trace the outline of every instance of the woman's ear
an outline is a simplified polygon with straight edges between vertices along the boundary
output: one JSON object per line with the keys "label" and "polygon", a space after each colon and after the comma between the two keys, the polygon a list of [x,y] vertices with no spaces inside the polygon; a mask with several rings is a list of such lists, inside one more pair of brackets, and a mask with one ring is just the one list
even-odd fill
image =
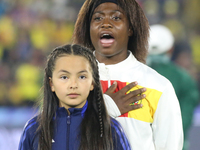
{"label": "woman's ear", "polygon": [[133,35],[133,30],[129,28],[128,33],[128,35],[129,37]]}
{"label": "woman's ear", "polygon": [[52,79],[53,78],[49,77],[49,82],[51,89],[52,92],[56,92],[55,91],[53,84]]}

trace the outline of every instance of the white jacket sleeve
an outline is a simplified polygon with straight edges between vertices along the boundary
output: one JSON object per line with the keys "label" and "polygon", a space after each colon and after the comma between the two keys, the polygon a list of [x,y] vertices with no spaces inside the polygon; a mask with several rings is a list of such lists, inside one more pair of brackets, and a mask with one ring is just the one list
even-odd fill
{"label": "white jacket sleeve", "polygon": [[115,118],[121,115],[121,113],[117,106],[113,100],[109,95],[105,94],[103,94],[104,98],[104,100],[107,110],[108,114],[112,117]]}
{"label": "white jacket sleeve", "polygon": [[169,82],[166,86],[166,87],[160,99],[158,104],[157,109],[154,115],[154,121],[152,125],[155,147],[156,150],[182,150],[183,144],[183,137],[182,120],[181,115],[180,106],[173,87],[171,83]]}

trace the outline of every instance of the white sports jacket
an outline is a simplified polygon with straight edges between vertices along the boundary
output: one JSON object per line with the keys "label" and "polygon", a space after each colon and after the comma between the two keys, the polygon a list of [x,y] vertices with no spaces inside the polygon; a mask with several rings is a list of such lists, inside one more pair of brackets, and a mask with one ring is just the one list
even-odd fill
{"label": "white sports jacket", "polygon": [[179,103],[177,98],[173,87],[169,80],[164,77],[146,65],[136,60],[130,51],[128,58],[121,62],[117,64],[111,65],[106,65],[103,63],[98,63],[103,92],[105,92],[108,88],[115,81],[117,81],[117,87],[116,92],[131,82],[137,81],[138,85],[129,91],[144,87],[147,89],[145,93],[147,97],[137,102],[143,104],[143,107],[139,109],[130,111],[122,115],[114,101],[108,95],[104,94],[106,106],[109,114],[120,122],[126,133],[130,143],[133,150],[182,150],[183,142],[183,135],[181,113]]}

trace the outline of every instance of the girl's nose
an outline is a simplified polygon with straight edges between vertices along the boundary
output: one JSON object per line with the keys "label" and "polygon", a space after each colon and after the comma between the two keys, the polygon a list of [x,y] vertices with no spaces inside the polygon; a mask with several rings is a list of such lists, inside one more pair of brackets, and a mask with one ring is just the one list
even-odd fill
{"label": "girl's nose", "polygon": [[78,87],[77,81],[75,80],[71,80],[69,87],[71,89],[77,89]]}

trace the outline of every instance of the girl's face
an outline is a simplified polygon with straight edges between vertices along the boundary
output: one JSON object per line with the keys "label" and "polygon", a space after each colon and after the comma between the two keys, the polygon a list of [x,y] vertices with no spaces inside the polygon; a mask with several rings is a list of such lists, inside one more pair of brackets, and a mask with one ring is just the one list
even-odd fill
{"label": "girl's face", "polygon": [[50,78],[50,83],[52,92],[55,92],[59,100],[59,103],[60,107],[64,107],[67,109],[72,107],[77,108],[82,108],[86,102],[88,96],[90,91],[94,89],[93,83],[93,79],[91,70],[90,65],[87,59],[81,56],[70,55],[66,55],[66,56],[59,57],[56,61],[55,68],[52,74],[52,78]]}
{"label": "girl's face", "polygon": [[91,20],[90,27],[90,35],[92,43],[95,48],[96,52],[95,54],[98,61],[107,64],[114,64],[126,59],[127,55],[127,51],[129,36],[131,36],[132,32],[129,28],[129,22],[126,15],[125,15],[123,10],[117,5],[114,3],[102,3],[95,9]]}

